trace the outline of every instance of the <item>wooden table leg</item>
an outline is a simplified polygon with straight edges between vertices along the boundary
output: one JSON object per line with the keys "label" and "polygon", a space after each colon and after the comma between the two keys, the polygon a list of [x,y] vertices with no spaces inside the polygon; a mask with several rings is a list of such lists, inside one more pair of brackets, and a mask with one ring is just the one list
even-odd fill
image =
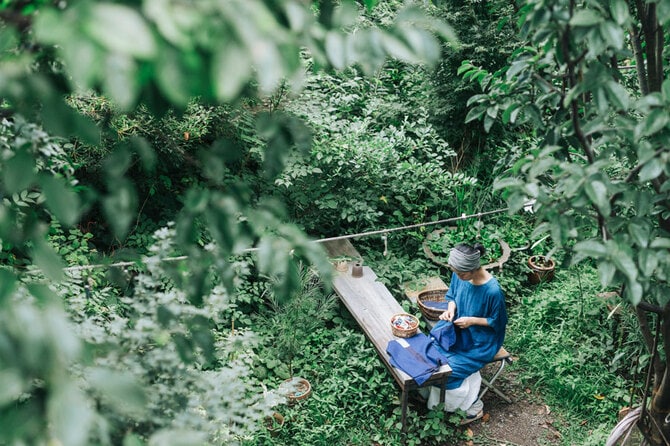
{"label": "wooden table leg", "polygon": [[406,419],[407,415],[408,397],[408,392],[406,388],[402,388],[401,403],[401,409],[402,413],[401,418],[401,429],[403,433],[406,432]]}

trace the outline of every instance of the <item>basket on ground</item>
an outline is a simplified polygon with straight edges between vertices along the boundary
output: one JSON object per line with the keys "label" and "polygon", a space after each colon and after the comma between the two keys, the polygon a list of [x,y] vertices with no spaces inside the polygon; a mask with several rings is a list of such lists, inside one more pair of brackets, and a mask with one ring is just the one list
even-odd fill
{"label": "basket on ground", "polygon": [[292,404],[298,401],[301,401],[309,397],[312,391],[310,382],[304,378],[298,377],[293,377],[282,382],[279,387],[279,392],[285,396],[288,400],[289,404]]}
{"label": "basket on ground", "polygon": [[438,320],[440,315],[446,310],[446,302],[444,298],[447,291],[447,289],[437,289],[433,290],[428,290],[420,292],[417,297],[417,303],[423,316],[430,320]]}
{"label": "basket on ground", "polygon": [[392,316],[391,321],[391,326],[392,332],[394,336],[401,337],[405,338],[413,336],[417,333],[418,329],[419,321],[416,317],[410,314],[404,313],[399,313]]}

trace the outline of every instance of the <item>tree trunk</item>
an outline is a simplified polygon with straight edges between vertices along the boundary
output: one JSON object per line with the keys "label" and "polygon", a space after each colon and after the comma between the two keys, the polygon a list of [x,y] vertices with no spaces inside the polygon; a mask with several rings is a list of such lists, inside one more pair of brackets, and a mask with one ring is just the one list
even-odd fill
{"label": "tree trunk", "polygon": [[[670,357],[665,354],[665,359],[661,366],[664,370],[654,370],[656,376],[662,375],[660,382],[656,381],[653,387],[652,399],[649,411],[651,423],[644,427],[647,431],[645,437],[649,439],[654,445],[665,446],[670,445],[670,375]],[[662,313],[658,315],[661,319],[660,330],[660,335],[663,351],[670,352],[670,305],[666,305]]]}

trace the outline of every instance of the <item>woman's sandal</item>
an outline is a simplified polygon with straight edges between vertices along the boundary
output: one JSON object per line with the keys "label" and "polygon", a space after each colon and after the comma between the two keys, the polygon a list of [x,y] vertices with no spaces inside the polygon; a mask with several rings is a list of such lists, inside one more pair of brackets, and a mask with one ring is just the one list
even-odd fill
{"label": "woman's sandal", "polygon": [[475,415],[470,415],[465,418],[461,420],[460,425],[466,425],[472,422],[482,418],[484,414],[483,410],[481,410]]}

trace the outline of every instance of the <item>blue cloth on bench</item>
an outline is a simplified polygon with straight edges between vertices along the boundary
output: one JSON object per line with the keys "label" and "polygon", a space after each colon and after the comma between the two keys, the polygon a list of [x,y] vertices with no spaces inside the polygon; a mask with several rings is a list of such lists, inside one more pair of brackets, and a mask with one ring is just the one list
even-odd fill
{"label": "blue cloth on bench", "polygon": [[394,339],[388,342],[386,351],[390,356],[390,361],[391,365],[403,371],[412,377],[416,381],[418,385],[422,385],[432,374],[438,370],[441,365],[447,364],[446,358],[436,347],[431,338],[421,332],[409,338]]}

